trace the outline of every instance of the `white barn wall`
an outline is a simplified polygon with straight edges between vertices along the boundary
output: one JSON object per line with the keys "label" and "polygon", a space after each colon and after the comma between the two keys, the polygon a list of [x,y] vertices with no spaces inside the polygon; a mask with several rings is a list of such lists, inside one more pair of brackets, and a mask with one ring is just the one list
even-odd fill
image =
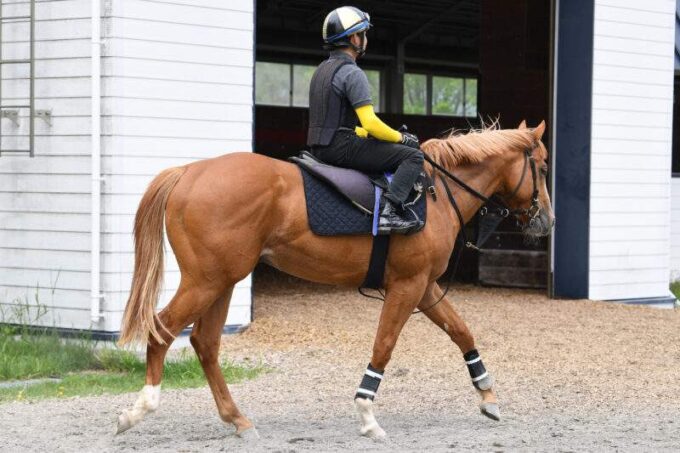
{"label": "white barn wall", "polygon": [[[163,169],[231,152],[252,150],[252,130],[254,17],[253,0],[228,1],[202,0],[186,1],[112,0],[103,28],[106,43],[103,55],[103,175],[106,181],[103,192],[103,282],[106,316],[106,330],[118,330],[131,281],[134,259],[131,233],[134,214],[142,194],[150,180]],[[233,296],[227,325],[249,324],[251,316],[251,281],[247,279],[236,286]],[[179,271],[167,243],[168,255],[165,278],[165,287],[159,307],[168,302],[178,285]]]}
{"label": "white barn wall", "polygon": [[[102,260],[103,323],[92,326],[90,319],[90,167],[91,163],[90,70],[90,0],[45,0],[36,2],[35,85],[36,109],[53,109],[53,127],[36,119],[35,159],[20,155],[0,156],[0,303],[6,312],[14,302],[40,300],[49,310],[42,322],[68,328],[118,331],[131,279],[133,264],[132,219],[142,193],[153,176],[165,168],[231,152],[252,150],[253,1],[177,0],[170,1],[102,0],[102,177]],[[28,68],[16,66],[4,66],[2,92],[4,102],[25,102],[28,89]],[[26,58],[28,25],[4,25],[3,30],[3,58]],[[250,282],[248,278],[235,291],[228,324],[247,324],[250,320]],[[6,119],[1,121],[4,148],[26,145],[28,140],[14,137],[29,132],[24,111],[18,130]],[[168,301],[178,281],[177,267],[171,255],[161,306]],[[25,14],[26,1],[4,0],[3,15]]]}
{"label": "white barn wall", "polygon": [[[0,159],[0,305],[6,314],[21,301],[35,305],[36,296],[49,311],[39,322],[69,328],[90,328],[89,304],[90,270],[89,232],[90,159],[90,2],[86,0],[36,1],[35,50],[35,108],[53,110],[53,126],[49,127],[37,118],[35,122],[35,159],[23,155],[3,155]],[[28,103],[28,65],[5,65],[3,69],[2,97],[5,104]],[[28,58],[28,23],[10,24],[6,22],[3,26],[3,58]],[[28,128],[27,109],[20,110],[20,127],[16,127],[7,119],[2,120],[3,148],[26,148]],[[24,1],[3,0],[3,16],[28,14],[28,4]]]}
{"label": "white barn wall", "polygon": [[670,277],[672,281],[680,280],[680,178],[674,177],[671,184],[671,267],[670,265],[671,273]]}
{"label": "white barn wall", "polygon": [[591,177],[589,298],[605,300],[669,296],[668,284],[671,243],[671,161],[675,15],[675,0],[595,0]]}

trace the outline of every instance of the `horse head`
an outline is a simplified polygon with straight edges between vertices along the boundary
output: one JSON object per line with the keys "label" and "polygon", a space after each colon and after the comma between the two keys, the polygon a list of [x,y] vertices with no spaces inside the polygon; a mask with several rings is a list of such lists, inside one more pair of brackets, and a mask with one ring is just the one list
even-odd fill
{"label": "horse head", "polygon": [[555,223],[555,219],[547,186],[548,163],[547,165],[548,153],[546,148],[541,140],[546,128],[544,120],[535,128],[529,130],[523,120],[518,129],[525,131],[533,138],[531,146],[524,149],[522,153],[515,153],[516,157],[505,168],[502,176],[499,194],[518,218],[525,234],[536,237],[548,235]]}

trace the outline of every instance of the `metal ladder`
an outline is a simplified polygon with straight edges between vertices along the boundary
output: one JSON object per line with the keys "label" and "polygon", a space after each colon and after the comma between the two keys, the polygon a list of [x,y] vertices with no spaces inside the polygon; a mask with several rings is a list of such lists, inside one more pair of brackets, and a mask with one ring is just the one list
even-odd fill
{"label": "metal ladder", "polygon": [[[28,109],[29,133],[28,137],[29,143],[28,149],[3,149],[2,142],[2,129],[0,123],[0,157],[3,153],[8,154],[19,154],[24,153],[29,154],[30,157],[34,157],[34,139],[35,101],[34,83],[35,69],[35,0],[29,0],[29,15],[8,16],[4,16],[3,11],[3,2],[0,0],[0,122],[6,118],[14,123],[18,128],[19,109]],[[23,64],[29,65],[29,87],[28,104],[2,104],[2,68],[7,65],[20,65]],[[29,22],[29,59],[3,59],[2,47],[3,41],[3,27],[6,22],[18,23],[25,22]]]}

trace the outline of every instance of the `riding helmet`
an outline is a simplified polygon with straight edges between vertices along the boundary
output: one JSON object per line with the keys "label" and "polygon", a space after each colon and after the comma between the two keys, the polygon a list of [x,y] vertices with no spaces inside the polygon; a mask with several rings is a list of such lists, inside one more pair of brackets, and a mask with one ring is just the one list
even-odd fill
{"label": "riding helmet", "polygon": [[369,14],[353,6],[344,6],[331,11],[325,18],[322,29],[322,34],[325,45],[323,46],[328,49],[352,46],[349,37],[354,34],[364,32],[372,27]]}

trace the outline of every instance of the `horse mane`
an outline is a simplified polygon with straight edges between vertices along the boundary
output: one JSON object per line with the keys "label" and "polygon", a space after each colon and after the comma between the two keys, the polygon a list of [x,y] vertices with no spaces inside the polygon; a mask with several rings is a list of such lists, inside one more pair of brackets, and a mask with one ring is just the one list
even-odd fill
{"label": "horse mane", "polygon": [[438,164],[449,168],[465,164],[476,164],[491,156],[499,155],[510,149],[519,151],[534,146],[535,140],[532,129],[511,129],[501,130],[497,120],[489,124],[483,124],[480,129],[471,129],[467,134],[453,129],[446,137],[428,140],[421,144],[421,149],[431,157]]}

